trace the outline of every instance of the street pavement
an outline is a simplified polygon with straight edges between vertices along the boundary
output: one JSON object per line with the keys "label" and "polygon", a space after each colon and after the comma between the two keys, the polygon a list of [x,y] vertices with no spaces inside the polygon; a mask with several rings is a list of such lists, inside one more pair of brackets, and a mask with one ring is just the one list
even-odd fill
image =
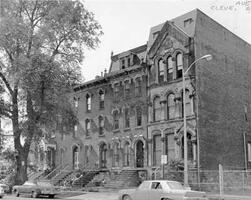
{"label": "street pavement", "polygon": [[[54,200],[118,200],[118,192],[112,191],[108,192],[87,192],[80,195],[74,196],[68,197],[70,196],[64,196],[59,195],[54,198]],[[223,199],[217,194],[212,194],[208,195],[209,199],[212,200],[251,200],[251,197],[249,196],[228,195],[224,195],[224,197]],[[20,197],[16,197],[13,195],[6,195],[4,198],[4,199],[9,200],[29,200],[31,199],[29,195],[21,195]],[[52,199],[41,197],[43,198],[38,198],[38,200],[52,200]]]}

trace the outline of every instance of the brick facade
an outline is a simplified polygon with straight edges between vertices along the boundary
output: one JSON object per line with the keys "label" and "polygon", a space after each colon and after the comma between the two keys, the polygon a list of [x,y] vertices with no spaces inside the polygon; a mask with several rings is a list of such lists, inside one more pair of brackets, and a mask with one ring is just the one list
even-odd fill
{"label": "brick facade", "polygon": [[[95,79],[74,88],[74,92],[68,96],[78,121],[73,131],[63,137],[60,133],[56,134],[57,150],[56,163],[68,164],[72,167],[117,169],[126,168],[151,168],[160,166],[160,155],[167,154],[168,160],[183,160],[183,129],[182,72],[179,65],[181,61],[184,71],[194,61],[204,55],[211,54],[213,58],[210,62],[202,61],[197,63],[189,72],[185,80],[186,92],[186,100],[189,167],[207,169],[216,169],[220,162],[225,167],[240,168],[251,167],[251,163],[247,161],[244,151],[248,149],[244,147],[244,142],[251,142],[250,124],[251,116],[250,112],[251,106],[251,46],[197,9],[186,14],[152,28],[150,32],[149,40],[147,44],[116,55],[111,55],[111,66],[109,72]],[[104,105],[100,107],[100,94],[104,94]],[[87,111],[87,97],[91,99],[91,109]],[[244,120],[244,106],[248,112]],[[140,118],[137,113],[140,107]],[[137,123],[141,119],[141,124]]]}

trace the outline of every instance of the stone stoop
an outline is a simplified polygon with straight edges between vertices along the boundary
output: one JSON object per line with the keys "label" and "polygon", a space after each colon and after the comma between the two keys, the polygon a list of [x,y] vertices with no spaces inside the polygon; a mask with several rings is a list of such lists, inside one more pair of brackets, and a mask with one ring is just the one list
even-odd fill
{"label": "stone stoop", "polygon": [[73,171],[61,171],[61,172],[52,178],[51,181],[52,181],[54,185],[58,185],[62,184],[62,183],[69,175],[73,173]]}
{"label": "stone stoop", "polygon": [[94,170],[92,171],[85,171],[83,172],[81,177],[75,181],[74,181],[72,185],[75,187],[85,187],[89,185],[87,184],[90,184],[94,177],[99,174],[99,171]]}
{"label": "stone stoop", "polygon": [[36,180],[41,178],[45,173],[44,171],[39,171],[41,172],[35,172],[31,174],[28,176],[28,180]]}
{"label": "stone stoop", "polygon": [[115,176],[115,178],[110,180],[109,182],[104,185],[105,188],[112,189],[120,189],[132,187],[137,187],[139,184],[140,178],[139,178],[137,170],[122,170],[119,174]]}

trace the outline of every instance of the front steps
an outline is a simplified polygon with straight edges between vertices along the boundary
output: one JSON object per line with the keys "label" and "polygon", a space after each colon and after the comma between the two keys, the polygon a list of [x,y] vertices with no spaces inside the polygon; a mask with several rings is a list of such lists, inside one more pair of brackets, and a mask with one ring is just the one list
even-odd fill
{"label": "front steps", "polygon": [[138,175],[138,171],[136,170],[122,170],[119,174],[115,176],[115,178],[110,180],[109,182],[104,185],[105,188],[110,189],[120,189],[133,187],[137,187],[139,184],[140,183],[140,179]]}

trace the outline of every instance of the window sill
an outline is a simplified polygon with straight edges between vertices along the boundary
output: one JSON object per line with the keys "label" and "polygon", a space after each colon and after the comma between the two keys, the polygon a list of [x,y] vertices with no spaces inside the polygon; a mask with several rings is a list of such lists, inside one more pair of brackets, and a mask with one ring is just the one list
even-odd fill
{"label": "window sill", "polygon": [[117,133],[120,132],[120,129],[117,129],[113,130],[113,133]]}
{"label": "window sill", "polygon": [[143,129],[143,126],[139,126],[135,127],[135,130],[138,130]]}
{"label": "window sill", "polygon": [[126,132],[131,130],[131,128],[129,126],[128,128],[124,128],[124,130],[122,131]]}
{"label": "window sill", "polygon": [[99,137],[105,137],[105,134],[99,134]]}

